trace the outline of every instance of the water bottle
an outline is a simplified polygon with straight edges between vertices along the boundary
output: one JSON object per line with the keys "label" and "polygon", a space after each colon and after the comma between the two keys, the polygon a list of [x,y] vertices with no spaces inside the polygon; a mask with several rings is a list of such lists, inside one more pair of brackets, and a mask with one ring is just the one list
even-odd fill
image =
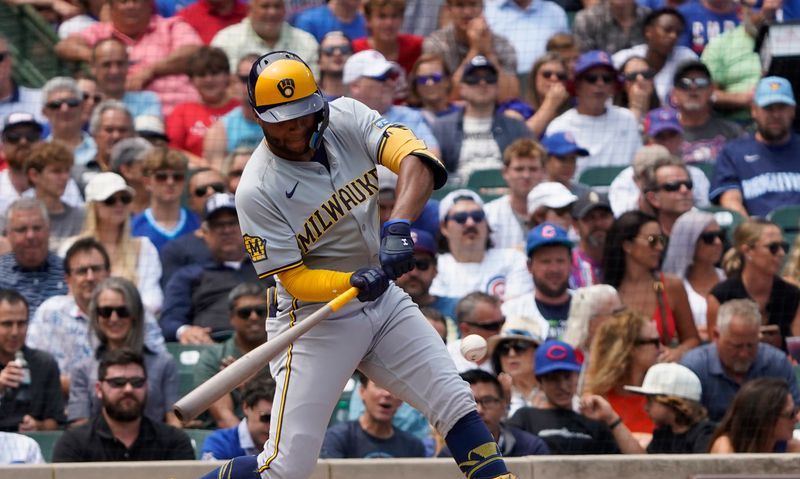
{"label": "water bottle", "polygon": [[29,367],[22,351],[17,351],[15,354],[16,365],[22,369],[22,378],[16,392],[16,401],[21,402],[29,402],[31,399],[30,387],[31,383],[31,376]]}

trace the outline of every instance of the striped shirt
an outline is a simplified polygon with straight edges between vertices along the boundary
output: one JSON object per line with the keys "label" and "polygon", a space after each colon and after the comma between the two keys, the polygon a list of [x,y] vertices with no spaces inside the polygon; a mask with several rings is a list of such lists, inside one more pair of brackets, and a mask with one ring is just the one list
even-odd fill
{"label": "striped shirt", "polygon": [[0,256],[0,288],[16,290],[26,298],[29,308],[29,317],[32,317],[37,308],[47,299],[53,296],[67,293],[67,287],[65,281],[65,273],[63,267],[63,260],[53,253],[49,253],[44,263],[36,269],[23,269],[17,263],[15,254],[11,252]]}
{"label": "striped shirt", "polygon": [[21,434],[5,432],[0,432],[0,464],[41,464],[45,463],[39,446],[35,440],[27,436]]}

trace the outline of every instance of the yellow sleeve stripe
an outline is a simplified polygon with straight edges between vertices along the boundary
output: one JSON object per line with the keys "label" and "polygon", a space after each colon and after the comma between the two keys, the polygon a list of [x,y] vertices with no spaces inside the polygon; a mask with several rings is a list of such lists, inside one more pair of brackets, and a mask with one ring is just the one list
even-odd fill
{"label": "yellow sleeve stripe", "polygon": [[350,278],[353,273],[327,270],[317,270],[309,269],[304,264],[289,270],[278,273],[278,277],[286,290],[294,297],[306,302],[326,302],[333,299],[350,288]]}
{"label": "yellow sleeve stripe", "polygon": [[398,175],[400,171],[400,164],[405,157],[412,154],[424,160],[434,173],[434,188],[440,188],[447,180],[446,170],[442,163],[432,152],[428,150],[425,142],[417,138],[412,131],[406,127],[398,125],[390,125],[384,132],[378,146],[378,162]]}
{"label": "yellow sleeve stripe", "polygon": [[297,262],[277,268],[264,273],[258,275],[259,279],[263,279],[269,276],[283,272],[297,267],[303,264],[302,260],[297,261]]}

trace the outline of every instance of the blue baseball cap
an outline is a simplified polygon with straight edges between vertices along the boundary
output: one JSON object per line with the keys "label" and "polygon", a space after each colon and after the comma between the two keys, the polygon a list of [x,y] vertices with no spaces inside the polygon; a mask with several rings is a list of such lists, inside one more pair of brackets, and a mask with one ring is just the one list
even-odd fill
{"label": "blue baseball cap", "polygon": [[600,50],[592,50],[580,55],[576,61],[574,74],[576,78],[580,77],[585,72],[595,67],[605,67],[616,73],[616,70],[610,56],[607,52]]}
{"label": "blue baseball cap", "polygon": [[414,243],[414,251],[425,253],[435,256],[436,254],[436,246],[434,238],[431,234],[426,231],[412,228],[411,231],[411,236]]}
{"label": "blue baseball cap", "polygon": [[551,339],[542,344],[536,351],[535,356],[535,375],[539,376],[558,371],[569,371],[580,372],[581,366],[576,356],[575,350],[568,343],[559,340]]}
{"label": "blue baseball cap", "polygon": [[791,84],[786,78],[775,76],[763,77],[758,83],[755,92],[754,100],[757,105],[762,108],[770,105],[780,103],[796,106],[796,103]]}
{"label": "blue baseball cap", "polygon": [[435,199],[429,199],[422,211],[415,221],[413,221],[411,225],[412,229],[422,230],[428,233],[433,238],[438,238],[440,225],[439,218],[439,201]]}
{"label": "blue baseball cap", "polygon": [[541,145],[547,150],[548,154],[556,156],[564,156],[572,154],[575,154],[579,156],[589,156],[589,151],[579,146],[576,142],[573,135],[568,132],[559,132],[547,136],[541,141]]}
{"label": "blue baseball cap", "polygon": [[677,115],[677,111],[669,108],[657,108],[648,112],[645,117],[643,124],[645,134],[650,137],[654,137],[663,132],[668,131],[674,131],[683,134],[683,129],[680,123]]}
{"label": "blue baseball cap", "polygon": [[567,231],[561,227],[552,223],[542,223],[530,231],[527,238],[526,251],[529,257],[538,248],[549,245],[562,245],[568,248],[573,247],[573,242],[569,239]]}

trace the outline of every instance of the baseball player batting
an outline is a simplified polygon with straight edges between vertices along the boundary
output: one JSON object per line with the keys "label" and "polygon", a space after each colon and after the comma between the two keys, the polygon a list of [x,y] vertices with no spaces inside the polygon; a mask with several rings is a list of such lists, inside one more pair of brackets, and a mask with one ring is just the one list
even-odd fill
{"label": "baseball player batting", "polygon": [[[441,432],[460,469],[468,479],[512,479],[492,437],[479,416],[468,385],[460,379],[446,348],[409,297],[391,281],[413,268],[413,245],[409,224],[420,213],[432,191],[446,183],[446,171],[440,162],[407,127],[390,123],[362,104],[348,97],[326,102],[305,62],[293,53],[281,51],[264,55],[254,63],[248,80],[249,99],[265,137],[248,162],[236,194],[236,204],[246,248],[260,277],[277,276],[278,314],[266,323],[270,338],[288,329],[352,286],[359,288],[358,301],[353,300],[296,340],[286,351],[269,362],[277,385],[269,438],[260,455],[235,458],[204,477],[243,479],[308,479],[315,466],[329,419],[345,384],[356,369],[424,413],[436,429]],[[396,206],[380,232],[377,201],[379,163],[398,174]]]}

